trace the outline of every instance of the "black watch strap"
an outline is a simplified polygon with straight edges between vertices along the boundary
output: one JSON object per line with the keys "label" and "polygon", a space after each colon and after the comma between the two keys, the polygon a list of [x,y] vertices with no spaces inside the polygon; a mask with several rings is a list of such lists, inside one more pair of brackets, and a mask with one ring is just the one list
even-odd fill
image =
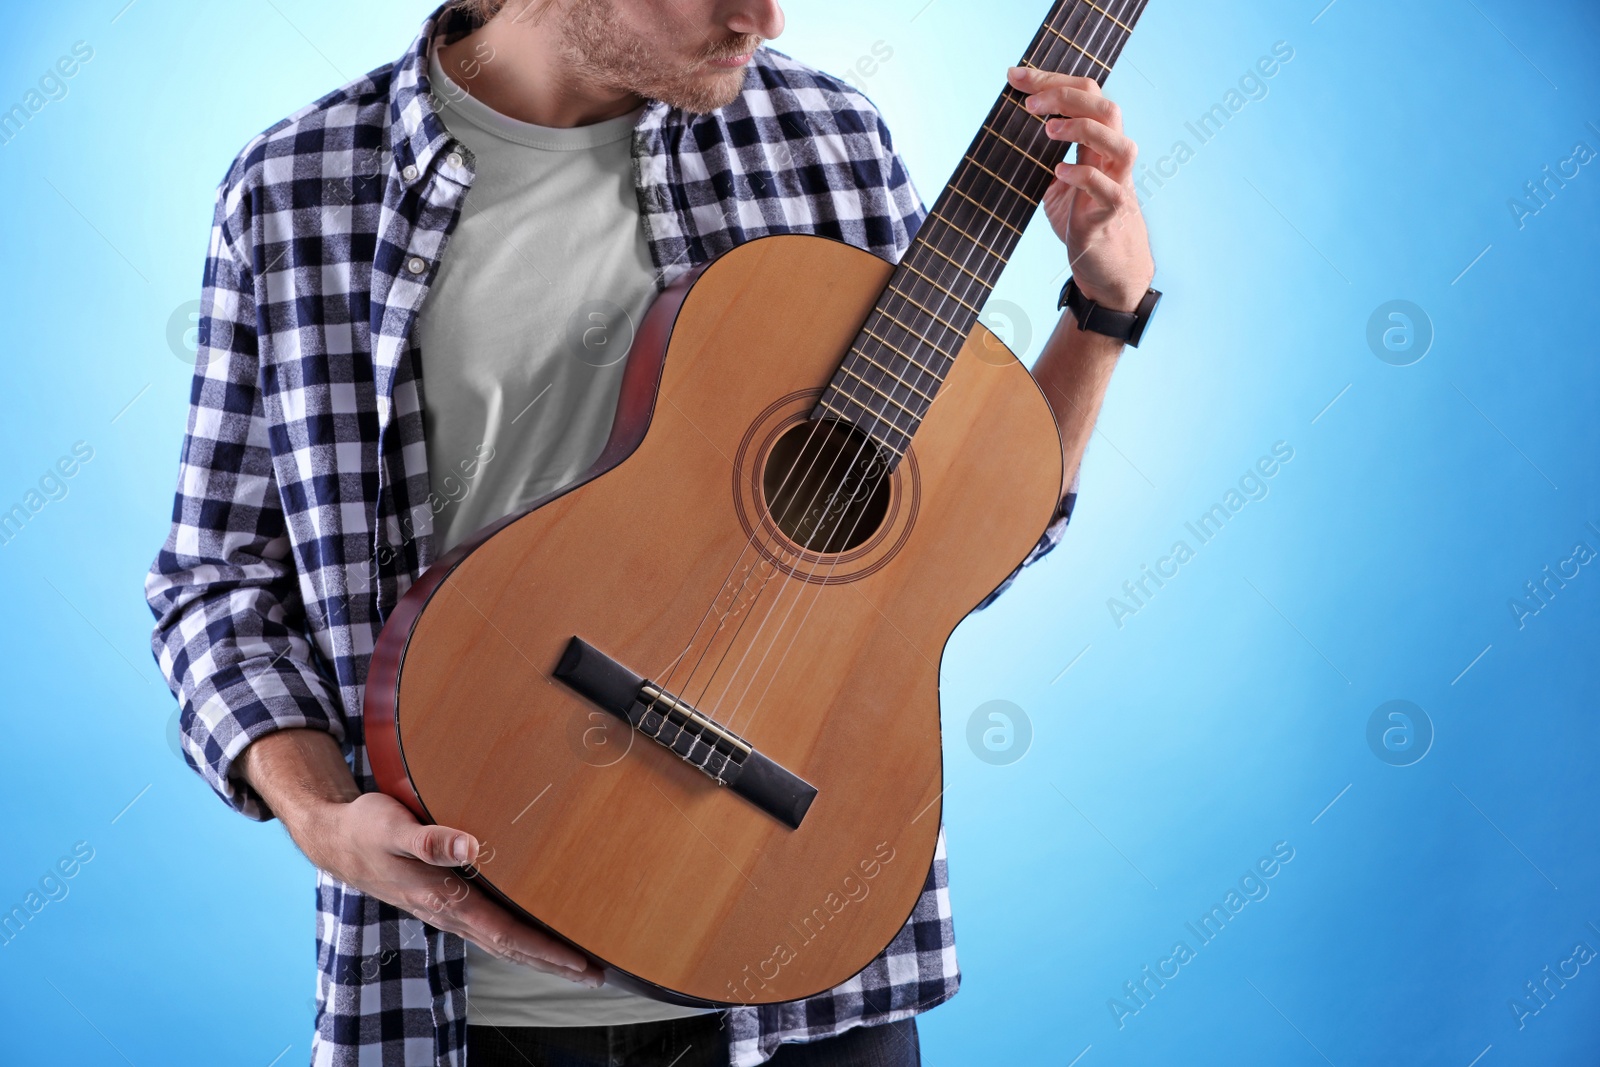
{"label": "black watch strap", "polygon": [[1148,290],[1135,309],[1130,312],[1112,310],[1101,306],[1083,294],[1070,277],[1059,296],[1058,309],[1064,308],[1071,311],[1080,329],[1101,334],[1124,342],[1133,347],[1137,346],[1162,294],[1153,288]]}

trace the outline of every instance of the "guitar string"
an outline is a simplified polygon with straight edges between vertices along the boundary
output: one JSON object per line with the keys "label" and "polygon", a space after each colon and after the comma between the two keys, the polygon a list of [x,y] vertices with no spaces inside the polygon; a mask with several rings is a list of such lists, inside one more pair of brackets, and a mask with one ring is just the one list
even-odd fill
{"label": "guitar string", "polygon": [[[793,577],[796,567],[785,568],[779,567],[769,560],[763,559],[755,564],[744,576],[738,588],[733,591],[730,600],[730,604],[737,604],[750,580],[761,571],[762,562],[766,564],[768,570],[762,587],[758,589],[756,595],[747,607],[733,635],[731,635],[722,655],[713,667],[705,685],[705,691],[709,692],[710,686],[716,679],[719,670],[725,661],[728,653],[737,641],[749,618],[753,616],[755,606],[760,600],[765,599],[762,595],[766,590],[765,583],[771,581],[771,575],[787,570],[786,576],[775,593],[768,611],[746,649],[745,654],[736,665],[733,673],[728,679],[723,692],[724,697],[737,679],[740,669],[758,640],[767,623],[775,612],[786,588],[793,583]],[[1023,122],[1023,134],[1010,129],[1014,110],[1003,106],[1004,95],[1001,100],[992,111],[993,120],[986,119],[984,128],[1004,143],[1010,145],[1022,159],[1014,159],[1008,154],[1003,162],[996,162],[988,157],[988,153],[981,153],[988,162],[994,163],[1001,173],[990,170],[969,155],[963,157],[962,163],[958,166],[956,175],[951,184],[955,185],[963,176],[962,169],[975,166],[989,174],[993,178],[998,178],[1002,183],[1015,189],[1007,179],[1023,180],[1014,172],[1019,166],[1026,172],[1028,163],[1043,166],[1032,154],[1023,149],[1004,135],[1008,133],[1021,137],[1031,132],[1026,121]],[[982,256],[996,256],[987,246],[987,242],[994,236],[1003,236],[1003,230],[1008,224],[1008,220],[987,212],[983,217],[971,225],[982,237],[982,241],[974,241],[961,256],[967,263],[958,263],[954,258],[947,255],[938,247],[936,235],[931,235],[926,244],[930,251],[939,255],[970,275],[986,288],[992,288],[992,284],[985,281],[981,276],[969,269],[971,256],[975,252]],[[944,379],[938,375],[934,374],[882,339],[873,334],[871,339],[879,341],[879,349],[887,348],[891,352],[900,356],[912,365],[918,368],[917,372],[906,371],[916,377],[916,386],[895,374],[893,366],[894,360],[890,359],[891,368],[878,367],[886,371],[888,377],[897,379],[917,393],[929,384],[922,379],[925,372],[933,381],[933,388],[935,392]],[[889,410],[880,403],[876,409],[870,404],[862,400],[859,394],[861,385],[865,384],[871,387],[871,382],[850,382],[848,393],[841,387],[838,391],[855,403],[876,420],[885,422],[895,433],[909,438],[909,434],[899,428],[898,423],[883,416]],[[1117,21],[1111,17],[1102,17],[1091,33],[1091,37],[1088,43],[1088,51],[1078,46],[1078,51],[1082,52],[1082,57],[1074,57],[1074,61],[1067,72],[1075,74],[1088,73],[1074,68],[1082,66],[1085,60],[1094,58],[1096,63],[1100,62],[1095,56],[1103,42],[1099,38],[1099,31],[1103,29],[1107,31],[1107,38],[1114,38],[1115,34],[1108,29]],[[937,297],[936,302],[932,295],[928,299],[942,310],[952,300],[960,304],[966,304],[959,295],[939,284],[938,280],[916,270],[917,262],[911,261],[913,257],[907,257],[906,265],[923,279]],[[1043,62],[1047,70],[1055,66],[1054,58],[1051,54],[1056,50],[1055,42],[1046,35],[1046,30],[1077,47],[1077,43],[1055,31],[1052,24],[1068,9],[1063,4],[1063,9],[1053,14],[1041,30],[1038,36],[1045,42]],[[775,633],[768,647],[741,696],[741,701],[760,673],[760,669],[776,642],[781,636],[784,625],[792,614],[794,605],[791,605],[789,611]],[[703,662],[706,654],[715,642],[715,634],[699,657],[685,682],[692,684],[694,676]],[[867,344],[864,339],[858,345],[852,347],[851,354],[857,354],[857,346],[861,349],[859,354],[870,363],[876,363],[871,358],[872,352],[867,350]],[[853,467],[866,450],[870,439],[870,434],[866,434],[868,441],[864,441],[846,469]],[[915,300],[906,294],[900,292],[890,281],[891,298],[883,303],[889,304],[895,296],[904,300]],[[960,234],[967,235],[952,219],[947,219],[940,215],[936,221],[943,223]],[[785,473],[784,481],[780,485],[779,494],[792,476],[799,463],[798,458]],[[829,506],[824,509],[824,517],[832,510],[833,499],[849,484],[847,480],[834,490],[834,498],[830,498]],[[922,309],[937,323],[944,325],[945,330],[951,333],[957,332],[945,325],[940,317],[929,309]],[[807,445],[809,445],[818,431],[818,427],[823,420],[813,420],[814,424],[807,438]],[[690,643],[684,650],[685,654],[693,645],[703,627],[705,616],[702,616],[702,626],[697,626],[695,634],[691,636]],[[682,662],[684,654],[680,653],[669,672],[669,676],[676,673]],[[1026,213],[1030,213],[1037,205],[1029,199],[1020,204]],[[953,364],[954,357],[946,355],[943,349],[929,341],[930,346]],[[826,485],[828,476],[832,471],[832,464],[829,471],[825,472],[822,480],[818,485],[816,492],[821,492]],[[730,571],[730,575],[736,572],[746,552],[743,550]],[[713,601],[707,612],[707,617],[718,603],[723,599],[723,590]],[[693,703],[692,693],[688,683],[681,688],[686,697]],[[1032,48],[1022,62],[1026,63],[1040,50]],[[988,231],[996,224],[1000,225],[1002,233],[990,235]],[[829,575],[840,564],[836,554],[833,566],[829,571]],[[816,498],[815,492],[808,504],[808,512],[814,505]],[[814,566],[807,578],[814,577],[820,563]],[[831,531],[823,542],[825,547],[836,531]],[[811,467],[808,467],[807,476],[814,469],[815,457],[813,455]],[[956,338],[957,352],[964,339]],[[855,522],[852,526],[852,534],[860,519],[859,513]],[[915,292],[915,284],[908,281],[905,283]],[[904,312],[908,318],[915,319],[914,313]],[[953,204],[946,212],[954,216]],[[927,266],[927,256],[920,261],[923,266]],[[972,294],[969,286],[964,286],[968,296]],[[803,446],[800,455],[805,455],[807,446]],[[1085,15],[1085,23],[1094,16]],[[1086,6],[1093,10],[1099,10],[1091,4]],[[889,328],[879,325],[887,332],[892,332]],[[1123,4],[1119,2],[1113,6],[1121,8]],[[723,586],[726,591],[727,580],[725,578]],[[889,383],[888,388],[893,392],[893,385]],[[747,543],[746,550],[754,545]],[[1003,270],[1003,260],[998,267]],[[984,207],[974,201],[975,206]],[[984,269],[984,265],[979,263],[980,269]],[[839,458],[836,454],[834,463]],[[667,682],[662,686],[667,689]],[[1031,113],[1022,112],[1025,116]],[[789,512],[786,506],[785,515]],[[1103,16],[1109,14],[1102,11]],[[1079,30],[1084,27],[1080,23]],[[794,638],[790,638],[792,646]],[[882,313],[882,308],[876,310]],[[917,419],[925,417],[926,413]],[[805,622],[802,617],[802,627]],[[969,309],[972,305],[966,305]],[[892,400],[892,396],[886,397]],[[946,370],[946,375],[950,372]]]}
{"label": "guitar string", "polygon": [[[1023,122],[1023,132],[1011,131],[1010,122],[1014,113],[1012,109],[1002,107],[1005,98],[1003,94],[1002,97],[991,111],[1001,129],[997,129],[987,118],[983,127],[996,135],[1004,142],[1017,150],[1017,154],[1023,158],[1014,160],[1008,156],[1004,162],[997,162],[990,160],[1002,173],[991,171],[978,164],[982,169],[1008,186],[1016,190],[1005,178],[1015,178],[1019,180],[1026,180],[1014,173],[1015,168],[1020,166],[1026,174],[1028,162],[1043,168],[1044,164],[1029,152],[1022,149],[1009,139],[1005,137],[1001,130],[1012,133],[1019,138],[1024,138],[1033,132],[1028,126],[1026,121]],[[738,704],[742,703],[750,688],[759,677],[766,660],[782,635],[782,632],[803,594],[804,585],[801,590],[789,607],[768,645],[739,698],[736,702],[735,711],[724,717],[724,721],[731,723],[737,714]],[[745,652],[726,683],[723,692],[723,697],[718,699],[715,705],[715,709],[720,710],[723,700],[731,690],[745,662],[758,643],[761,633],[765,628],[767,623],[777,611],[778,604],[788,583],[787,581],[778,591],[761,624],[746,646]],[[1076,42],[1056,31],[1053,25],[1059,17],[1060,11],[1055,16],[1047,20],[1039,36],[1047,43],[1044,49],[1045,54],[1042,60],[1047,69],[1054,67],[1055,63],[1052,53],[1056,49],[1053,41],[1043,35],[1047,30],[1063,41],[1069,41],[1076,46]],[[945,306],[946,302],[953,299],[959,303],[966,304],[957,293],[947,291],[934,279],[917,271],[924,279],[939,297],[937,304],[942,310]],[[971,253],[976,252],[982,255],[996,255],[988,249],[986,244],[988,223],[984,222],[977,227],[980,233],[985,234],[985,242],[977,242],[963,254],[963,259],[970,262]],[[1098,38],[1098,29],[1107,28],[1111,25],[1111,20],[1103,20],[1091,32],[1091,38],[1087,43],[1097,51],[1101,42]],[[809,607],[785,650],[784,655],[780,658],[777,670],[781,665],[808,618],[810,611]],[[945,256],[952,263],[963,269],[982,284],[989,287],[980,276],[969,269],[967,263],[959,263],[953,258]],[[877,415],[869,405],[863,402],[855,395],[859,390],[859,386],[853,386],[849,397],[855,400],[864,410]],[[1074,69],[1082,64],[1082,60],[1073,56],[1067,73],[1076,74],[1088,72]],[[1026,214],[1030,214],[1038,205],[1029,198],[1022,201],[1020,205]],[[926,243],[926,247],[935,252],[943,255],[943,250],[938,248],[936,237],[931,237]],[[842,558],[836,554],[827,575],[824,576],[824,581],[831,576],[840,564]],[[853,467],[857,459],[869,446],[864,442],[848,466]],[[955,226],[952,220],[946,219],[941,215],[936,219],[959,231],[959,227]],[[1025,56],[1023,62],[1028,64],[1034,57],[1038,49],[1030,49],[1029,53]],[[957,173],[952,180],[951,186],[957,185],[962,176],[959,166]],[[820,560],[806,577],[814,578],[820,565]],[[861,514],[859,511],[852,527],[851,534],[861,520]],[[964,162],[977,163],[970,152],[964,158]],[[1086,57],[1092,54],[1081,48],[1076,49]],[[995,215],[995,220],[1004,226],[1007,222]],[[706,691],[709,692],[711,680],[707,680]],[[813,598],[812,605],[820,596],[820,588],[817,597]],[[733,645],[731,640],[727,648],[730,651]],[[915,270],[916,263],[907,264]],[[925,309],[930,315],[934,314],[931,309]],[[835,490],[835,495],[844,488],[841,484],[840,490]],[[1092,16],[1085,15],[1085,23]],[[890,289],[898,293],[891,283]],[[715,711],[708,710],[708,714],[715,714]],[[725,649],[723,659],[725,660],[727,653]],[[1108,31],[1108,37],[1115,36]],[[999,266],[1003,270],[1004,262]],[[1080,22],[1079,29],[1084,27]],[[713,680],[716,672],[714,668],[713,675]],[[846,543],[850,538],[847,534]],[[770,689],[771,680],[767,685]],[[831,500],[830,507],[826,510],[831,511]],[[740,631],[744,624],[741,622]],[[931,302],[934,297],[929,296]],[[702,704],[706,703],[702,697]],[[1033,65],[1038,65],[1037,60]]]}
{"label": "guitar string", "polygon": [[[1005,174],[989,173],[1003,181],[1007,178],[1019,178],[1012,172],[1019,166],[1026,174],[1029,170],[1029,164],[1043,168],[1046,166],[1030,152],[1005,135],[1009,134],[1023,140],[1034,131],[1029,127],[1027,119],[1022,120],[1022,131],[1014,131],[1011,127],[1012,120],[1018,114],[1031,117],[1032,113],[1024,112],[1017,108],[1008,108],[1004,106],[1005,98],[1003,93],[1001,99],[992,110],[993,120],[986,119],[984,128],[1014,150],[1015,154],[1022,158],[1014,159],[1008,154],[1004,163],[994,163]],[[1097,11],[1103,16],[1091,31],[1086,50],[1077,42],[1055,30],[1053,25],[1055,18],[1048,19],[1043,28],[1070,45],[1083,54],[1081,58],[1075,57],[1065,73],[1076,74],[1085,74],[1089,71],[1074,69],[1083,65],[1084,59],[1093,59],[1096,64],[1108,69],[1108,65],[1102,62],[1099,57],[1102,44],[1115,39],[1115,33],[1110,29],[1114,25],[1123,25],[1116,17],[1089,4],[1090,9]],[[945,218],[941,215],[937,217],[937,221],[942,222],[972,242],[962,255],[963,263],[946,254],[944,250],[938,247],[937,236],[930,236],[925,246],[931,251],[939,255],[969,275],[983,287],[992,290],[993,284],[971,269],[971,258],[974,251],[980,256],[1000,257],[986,246],[991,237],[987,232],[991,227],[989,219],[985,218],[977,222],[974,226],[982,236],[982,240],[975,240],[951,219]],[[780,638],[794,609],[803,594],[803,585],[800,593],[790,605],[757,665],[735,703],[735,710],[722,720],[731,724],[750,689],[759,677],[768,657]],[[767,623],[776,612],[785,588],[781,586],[756,632],[747,644],[745,652],[724,685],[722,696],[716,701],[715,708],[719,711],[724,700],[733,687],[751,651],[753,651]],[[1045,44],[1043,57],[1036,57],[1037,49],[1031,49],[1022,62],[1027,65],[1031,60],[1034,65],[1043,65],[1045,69],[1053,69],[1057,63],[1053,54],[1057,45],[1041,32],[1041,36]],[[778,663],[774,668],[774,672],[780,669],[784,660],[810,614],[810,608],[808,608]],[[962,300],[959,295],[952,293],[945,293],[938,283],[924,275],[930,287],[940,294],[940,307],[942,308],[946,299]],[[868,405],[860,401],[855,395],[860,386],[853,386],[850,396],[867,411],[873,411]],[[1037,208],[1037,203],[1030,198],[1023,202],[1024,210],[1030,213]],[[833,563],[824,579],[830,577],[840,564],[841,558],[836,554]],[[1113,5],[1118,8],[1117,15],[1127,16],[1128,12],[1119,1]],[[852,527],[852,533],[862,519],[859,511]],[[993,221],[1004,227],[1007,221],[995,216]],[[1005,264],[1004,259],[998,264],[995,281]],[[818,568],[814,566],[807,578],[814,578]],[[959,167],[956,177],[951,184],[955,185],[961,176]],[[858,458],[867,446],[864,442],[857,454]],[[990,266],[979,261],[979,269],[986,269]],[[967,296],[972,294],[970,285],[965,287]],[[709,678],[705,689],[709,693],[711,681]],[[1106,31],[1104,41],[1100,36],[1101,29]],[[820,596],[820,588],[817,597],[813,598],[812,607]],[[736,640],[737,634],[730,641],[728,648],[732,649],[732,640]],[[1085,15],[1085,23],[1094,16]],[[1035,121],[1043,121],[1044,116],[1040,116]],[[969,157],[964,157],[963,163],[969,162]],[[715,713],[708,708],[708,714]],[[854,458],[850,466],[855,466]],[[769,678],[768,689],[772,685]],[[755,705],[759,706],[761,697]],[[1121,50],[1114,45],[1114,50]],[[1016,98],[1011,98],[1014,105]],[[887,372],[892,376],[893,370]],[[716,670],[711,677],[715,678]],[[1079,30],[1084,27],[1080,23]],[[753,716],[754,708],[750,710]],[[1131,0],[1133,4],[1138,0]],[[727,654],[725,650],[724,660]]]}
{"label": "guitar string", "polygon": [[[821,596],[819,588],[817,595],[813,597],[811,602],[796,628],[796,631],[778,662],[773,668],[768,678],[767,684],[763,689],[761,694],[757,698],[755,704],[750,711],[750,718],[753,723],[755,713],[765,699],[766,694],[770,689],[782,667],[783,663],[786,659],[789,652],[798,638],[800,630],[804,627],[809,618],[810,613]],[[764,653],[762,659],[751,673],[750,680],[746,682],[745,688],[740,694],[735,706],[735,711],[744,702],[748,695],[750,688],[759,678],[766,659],[770,652],[770,647],[768,652]],[[1137,18],[1134,8],[1142,9],[1142,4],[1135,0],[1134,3],[1124,9],[1120,4],[1116,5],[1118,8],[1117,14],[1127,17]],[[1101,11],[1101,13],[1108,16],[1109,21],[1114,22],[1125,29],[1129,28],[1109,12]],[[1113,43],[1112,53],[1120,54],[1121,46],[1125,44],[1126,38],[1124,37],[1122,41]],[[780,632],[787,623],[789,615],[792,615],[795,604],[791,604],[789,610],[780,626]],[[1097,38],[1092,37],[1088,43],[1098,51],[1098,46],[1100,43]],[[724,692],[731,691],[733,679],[730,680]],[[1002,126],[1009,132],[1009,124],[1004,120],[1002,120]],[[1108,38],[1115,36],[1108,33]],[[720,708],[721,701],[719,699],[718,706]],[[1114,62],[1115,55],[1111,56]],[[737,675],[737,668],[735,672],[735,678]],[[800,599],[797,596],[796,603]],[[749,729],[748,723],[745,729]],[[1013,142],[1013,147],[1017,147]],[[1025,63],[1028,57],[1025,57]],[[773,606],[775,611],[776,605]],[[1024,126],[1026,129],[1026,122]]]}
{"label": "guitar string", "polygon": [[[992,112],[992,118],[997,121],[993,122],[986,120],[985,126],[1000,140],[1014,149],[1022,156],[1042,169],[1049,173],[1048,169],[1044,164],[1040,162],[1025,148],[1013,141],[1005,135],[1008,132],[1013,132],[1010,127],[1010,120],[1014,117],[1011,111],[1002,105],[1008,100],[1015,106],[1016,102],[1016,97],[1003,97],[997,103]],[[800,596],[797,595],[795,602],[791,604],[767,649],[763,654],[755,669],[751,674],[750,679],[745,685],[736,702],[736,712],[739,705],[743,703],[748,694],[750,689],[760,676],[761,670],[781,635],[789,619],[793,614],[794,607],[797,606]],[[727,680],[725,684],[722,696],[717,700],[717,707],[719,710],[725,696],[731,692],[745,661],[748,659],[749,653],[753,650],[761,632],[765,629],[766,624],[777,610],[778,604],[776,600],[769,609],[767,615],[764,619],[755,636],[747,646],[744,656],[742,656],[740,662],[736,665],[733,673]],[[970,269],[961,261],[947,254],[944,250],[940,248],[936,238],[931,238],[925,244],[927,250],[937,254],[969,275],[982,286],[986,288],[993,288],[988,281]],[[817,597],[813,598],[812,604],[807,609],[802,618],[795,634],[774,668],[774,672],[780,671],[783,663],[786,659],[788,654],[799,635],[799,630],[803,628],[810,615],[812,608],[814,608],[816,600],[820,599],[820,589]],[[997,253],[994,253],[988,249],[986,242],[982,241],[977,241],[976,246],[968,248],[967,252],[963,255],[962,259],[970,262],[971,253],[975,251],[981,254],[987,254],[992,256],[997,259],[1000,259]],[[1005,177],[1009,174],[1012,168],[1002,163],[996,162],[995,165],[1007,173],[1004,174],[996,171],[989,171],[988,168],[981,168],[993,176],[1002,180],[1006,185],[1010,186],[1010,182],[1004,182]],[[954,219],[946,218],[940,215],[941,220],[952,229],[971,240],[975,239],[958,225]],[[939,290],[944,288],[940,285],[938,280],[921,271],[915,272],[929,282],[932,288]],[[1030,214],[1037,205],[1031,198],[1025,203],[1025,213]],[[763,690],[762,695],[757,701],[757,707],[764,700],[765,694],[770,689],[773,679],[769,679],[767,686]],[[1015,134],[1020,138],[1025,138],[1036,131],[1027,128],[1027,123],[1024,121],[1025,132]],[[941,297],[948,295],[959,302],[963,302],[960,295],[950,291],[950,293],[941,293]],[[974,227],[980,229],[980,232],[986,232],[989,227],[985,223],[980,220]],[[1097,36],[1092,38],[1088,43],[1097,49],[1100,42]],[[894,349],[893,345],[888,345],[884,338],[873,336],[877,340],[883,343],[893,351]],[[963,288],[967,295],[973,295],[971,286],[968,285]],[[1120,44],[1124,42],[1120,42],[1113,46],[1113,51],[1120,51]],[[839,565],[839,561],[836,559],[832,568],[830,568],[830,577],[833,569]],[[930,262],[927,257],[923,257],[921,262],[926,266]],[[777,596],[781,601],[783,590],[780,586]],[[872,411],[872,409],[865,404],[861,404],[863,410]],[[1091,55],[1093,54],[1079,47],[1078,51],[1083,51],[1085,55]],[[1005,221],[996,216],[996,221],[1000,221],[1002,225],[1006,225]],[[854,393],[858,391],[858,387],[852,390],[851,396],[854,398]],[[1000,269],[1003,270],[1004,264],[1004,259],[999,264]],[[867,352],[863,351],[863,355],[870,360],[870,356]],[[886,371],[890,376],[894,376],[892,369]],[[1064,40],[1072,40],[1058,33],[1057,36],[1062,36]],[[980,152],[979,154],[984,155],[987,160],[988,157],[987,153]],[[710,681],[707,682],[707,690],[709,693]],[[959,186],[953,185],[957,192],[959,192]],[[1053,28],[1047,23],[1046,28],[1053,30]],[[991,265],[984,263],[982,266],[986,268]],[[944,304],[942,299],[939,306],[943,308]],[[871,334],[870,328],[863,331]],[[913,268],[917,260],[912,259]],[[858,512],[857,523],[861,520]],[[728,721],[732,721],[732,716],[728,716]],[[1025,56],[1024,63],[1029,62]],[[979,309],[973,308],[975,314]],[[828,510],[830,514],[832,510],[831,506]],[[1112,34],[1108,32],[1108,36],[1115,36]],[[752,719],[754,714],[754,709],[752,709]],[[1030,51],[1029,55],[1032,56],[1034,53]],[[908,383],[904,383],[914,390]],[[726,651],[723,658],[725,661],[726,655]],[[815,572],[815,568],[813,568],[813,576]],[[715,678],[715,670],[712,677]],[[944,270],[940,273],[947,273]],[[1076,45],[1076,41],[1071,42]],[[973,162],[978,162],[974,158]],[[941,265],[934,264],[936,267]],[[860,403],[859,398],[856,402]],[[732,645],[727,646],[731,649]],[[931,315],[931,309],[925,309],[930,311]],[[912,360],[913,363],[917,362]]]}
{"label": "guitar string", "polygon": [[[1013,148],[1017,150],[1018,154],[1024,157],[1035,165],[1047,170],[1044,164],[1040,162],[1029,152],[1005,136],[1005,132],[1013,132],[1010,127],[1010,121],[1012,114],[1010,110],[1002,106],[1005,99],[1011,99],[1012,103],[1016,103],[1014,98],[1002,98],[993,110],[993,115],[998,121],[997,126],[986,120],[985,126],[1001,140]],[[766,623],[777,610],[778,605],[775,601],[768,611],[767,615],[764,619],[756,634],[747,645],[745,653],[741,658],[740,662],[736,665],[733,673],[725,685],[723,694],[724,698],[731,690],[738,677],[739,673],[742,669],[744,661],[748,659],[749,653],[755,648],[761,632],[765,627]],[[789,617],[792,616],[795,604],[791,604],[788,611],[785,615],[784,620],[780,623],[778,633],[775,634],[773,640],[757,665],[756,669],[752,673],[751,680],[747,682],[744,690],[739,699],[742,703],[744,696],[748,694],[749,688],[760,675],[761,670],[772,649],[776,646],[776,642],[781,635],[782,630],[787,622]],[[970,269],[963,263],[945,253],[943,249],[939,249],[937,238],[931,238],[925,243],[928,250],[937,254],[948,260],[952,264],[963,270],[981,284],[987,286],[989,285],[983,278]],[[991,252],[986,246],[984,242],[980,241],[975,247],[968,249],[963,259],[970,261],[971,253],[974,251],[984,254],[992,255],[998,258],[997,254]],[[996,162],[995,165],[1008,173],[1004,174],[983,168],[989,173],[1003,181],[1008,175],[1012,168],[1005,163]],[[1049,30],[1064,41],[1072,40],[1054,29],[1053,23],[1056,19],[1051,19],[1046,22],[1045,29]],[[959,233],[966,233],[952,220],[940,216],[941,220]],[[921,271],[916,272],[927,280],[933,288],[937,290],[942,288],[935,279],[929,277]],[[1025,133],[1015,133],[1020,138],[1025,138],[1034,131],[1027,129],[1027,123],[1024,122]],[[1093,47],[1098,48],[1099,43],[1098,36],[1094,36],[1088,43]],[[1025,211],[1030,212],[1036,205],[1030,202],[1025,203]],[[828,576],[831,576],[833,569],[836,569],[840,562],[836,557],[833,566],[830,570]],[[948,294],[956,300],[964,303],[959,295],[952,292]],[[861,404],[864,410],[871,411],[872,409],[865,404]],[[1086,55],[1092,54],[1079,47],[1078,51],[1082,52]],[[781,599],[783,591],[781,587],[777,597]],[[969,285],[966,289],[968,295],[972,295]],[[719,709],[722,701],[720,698],[716,704]],[[855,522],[859,523],[860,519],[859,511]],[[913,258],[911,262],[914,269],[916,261]],[[816,568],[814,567],[811,575],[814,576]],[[805,620],[803,616],[801,626],[803,627]],[[988,228],[985,226],[980,229],[980,232]],[[852,391],[852,397],[859,388]],[[923,257],[923,262],[927,263],[927,258]],[[831,513],[833,509],[830,507],[827,513]],[[780,658],[779,664],[780,668],[783,658]],[[1030,50],[1029,57],[1035,54]],[[1076,47],[1077,41],[1071,41]],[[1025,56],[1024,63],[1029,60]],[[982,154],[987,158],[987,154],[979,152]],[[709,692],[709,682],[706,690]],[[943,307],[943,301],[939,306]],[[784,655],[787,656],[787,648]],[[799,636],[797,632],[795,639]],[[809,608],[806,614],[809,615]],[[792,644],[794,639],[790,639]],[[1015,176],[1013,173],[1009,176]],[[799,598],[797,596],[796,604]],[[1007,181],[1005,184],[1010,185]],[[1003,270],[1003,262],[1001,266]]]}

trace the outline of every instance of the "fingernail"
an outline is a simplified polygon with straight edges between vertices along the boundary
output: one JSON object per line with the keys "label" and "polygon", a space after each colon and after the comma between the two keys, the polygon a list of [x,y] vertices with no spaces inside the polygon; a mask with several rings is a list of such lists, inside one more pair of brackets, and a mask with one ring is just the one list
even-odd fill
{"label": "fingernail", "polygon": [[459,862],[466,862],[469,857],[469,844],[466,836],[458,836],[454,841],[452,845],[452,855],[455,860]]}
{"label": "fingernail", "polygon": [[1025,106],[1028,111],[1032,112],[1036,112],[1040,110],[1042,105],[1036,96],[1030,96],[1025,99]]}

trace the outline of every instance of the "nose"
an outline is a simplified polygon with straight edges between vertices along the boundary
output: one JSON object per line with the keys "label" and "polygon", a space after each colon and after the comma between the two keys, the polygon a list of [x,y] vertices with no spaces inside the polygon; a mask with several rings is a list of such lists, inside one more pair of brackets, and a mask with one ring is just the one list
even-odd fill
{"label": "nose", "polygon": [[784,15],[778,0],[748,0],[748,2],[740,3],[725,24],[730,32],[740,34],[752,34],[768,40],[775,39],[782,33],[785,23]]}

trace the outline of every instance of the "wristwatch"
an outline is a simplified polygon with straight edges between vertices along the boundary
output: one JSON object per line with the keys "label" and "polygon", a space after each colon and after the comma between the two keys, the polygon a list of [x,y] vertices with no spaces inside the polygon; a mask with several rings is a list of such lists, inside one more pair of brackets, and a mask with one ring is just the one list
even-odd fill
{"label": "wristwatch", "polygon": [[1153,288],[1149,289],[1132,312],[1117,311],[1102,307],[1082,293],[1070,276],[1058,300],[1058,309],[1065,308],[1071,311],[1080,329],[1105,335],[1137,347],[1150,318],[1163,294]]}

